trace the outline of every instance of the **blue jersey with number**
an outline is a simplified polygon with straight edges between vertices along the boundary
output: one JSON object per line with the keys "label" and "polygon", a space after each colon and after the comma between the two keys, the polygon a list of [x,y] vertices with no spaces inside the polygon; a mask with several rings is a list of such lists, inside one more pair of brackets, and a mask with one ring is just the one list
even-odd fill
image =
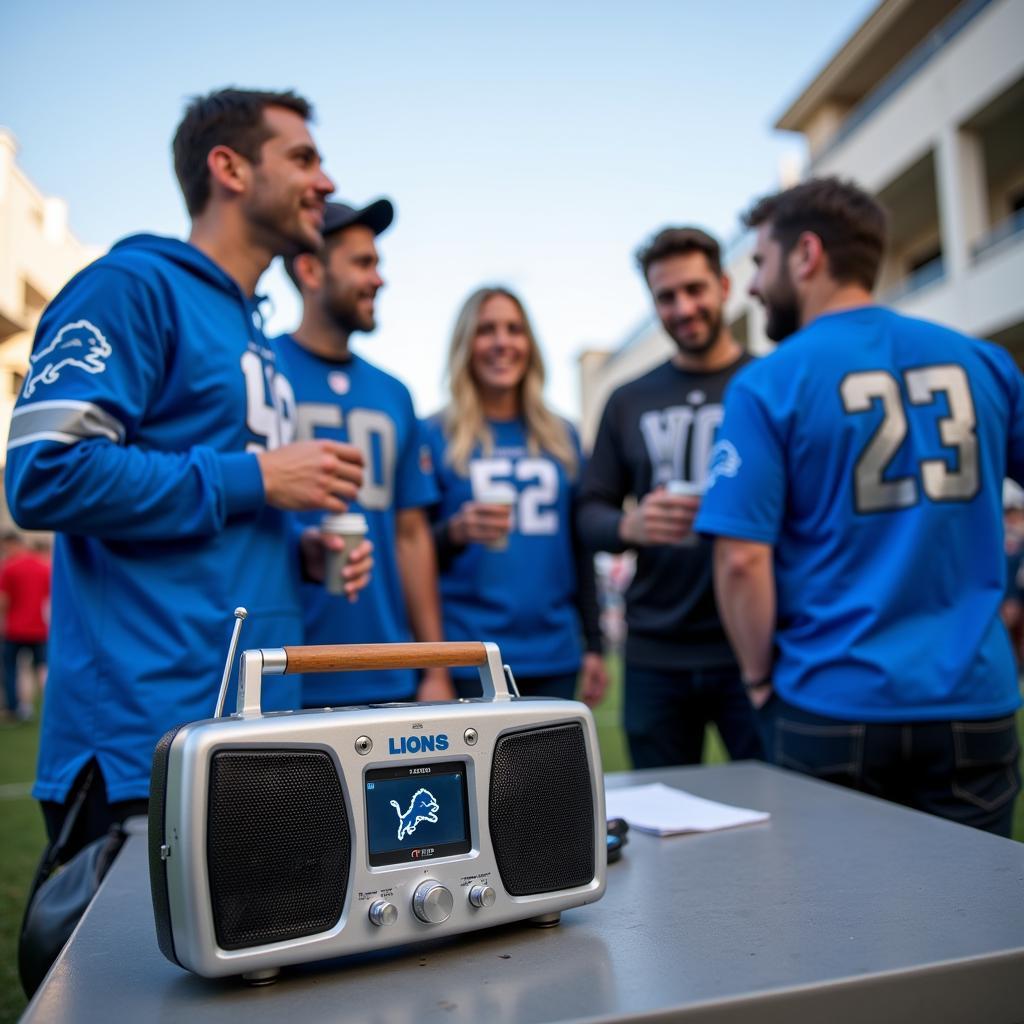
{"label": "blue jersey with number", "polygon": [[[489,421],[495,440],[494,450],[486,455],[477,449],[470,460],[468,477],[458,473],[446,458],[447,441],[439,415],[425,424],[441,495],[434,518],[448,520],[467,502],[502,487],[515,497],[513,524],[506,549],[495,552],[480,544],[469,544],[441,577],[442,607],[446,640],[495,641],[515,675],[526,677],[574,672],[581,663],[581,628],[576,601],[577,577],[573,545],[572,513],[576,487],[559,461],[545,454],[529,454],[523,421]],[[475,669],[452,669],[456,678],[474,678]],[[572,440],[579,450],[574,430]]]}
{"label": "blue jersey with number", "polygon": [[[299,439],[325,438],[354,444],[362,451],[365,461],[363,486],[349,511],[364,513],[368,522],[368,536],[375,546],[373,578],[353,604],[343,595],[330,594],[320,583],[302,585],[306,640],[308,644],[405,642],[412,639],[401,581],[396,546],[396,514],[402,510],[430,506],[438,497],[427,449],[422,441],[410,394],[402,382],[354,354],[344,362],[326,360],[306,350],[287,334],[274,341],[295,391]],[[414,699],[418,677],[414,669],[312,674],[305,677],[302,701],[307,708]],[[304,525],[318,525],[323,513],[303,513],[298,516]]]}
{"label": "blue jersey with number", "polygon": [[1004,589],[1001,496],[1004,475],[1024,479],[1024,379],[1005,349],[882,308],[865,307],[820,317],[765,359],[745,367],[727,391],[724,423],[709,463],[708,487],[696,525],[702,532],[772,544],[778,601],[776,686],[783,698],[809,711],[848,720],[879,721],[980,718],[1005,715],[1020,705],[1014,659],[998,612]]}
{"label": "blue jersey with number", "polygon": [[[282,512],[267,506],[255,451],[292,440],[290,389],[261,330],[257,306],[221,268],[187,242],[142,235],[127,239],[71,280],[49,306],[40,321],[30,365],[11,423],[6,470],[7,495],[15,519],[26,528],[55,530],[51,638],[35,797],[62,802],[82,765],[96,758],[111,802],[147,796],[153,748],[165,730],[213,714],[236,605],[249,609],[242,647],[278,647],[302,640],[298,601],[298,560]],[[298,707],[301,679],[289,675],[264,687],[264,708]]]}

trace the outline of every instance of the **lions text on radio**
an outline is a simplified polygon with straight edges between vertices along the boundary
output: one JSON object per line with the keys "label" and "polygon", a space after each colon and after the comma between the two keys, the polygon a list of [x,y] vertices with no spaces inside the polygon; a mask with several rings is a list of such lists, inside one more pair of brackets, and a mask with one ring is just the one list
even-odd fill
{"label": "lions text on radio", "polygon": [[398,816],[399,822],[397,837],[399,841],[415,831],[420,822],[424,821],[434,823],[438,821],[437,812],[441,806],[431,792],[424,788],[420,788],[416,791],[411,800],[408,809],[403,813],[400,805],[396,800],[391,800],[390,804],[395,810]]}
{"label": "lions text on radio", "polygon": [[440,751],[448,750],[449,742],[447,734],[400,737],[388,737],[389,754],[401,754]]}

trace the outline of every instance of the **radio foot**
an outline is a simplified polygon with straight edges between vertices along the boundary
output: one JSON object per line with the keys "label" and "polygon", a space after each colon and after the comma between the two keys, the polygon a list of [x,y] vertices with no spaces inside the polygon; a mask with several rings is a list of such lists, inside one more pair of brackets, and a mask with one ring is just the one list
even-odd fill
{"label": "radio foot", "polygon": [[541,915],[529,919],[529,923],[534,926],[540,928],[550,928],[559,925],[561,917],[561,912],[552,913]]}
{"label": "radio foot", "polygon": [[280,973],[280,968],[265,968],[251,971],[243,974],[242,977],[249,985],[256,986],[263,986],[273,984],[277,980]]}

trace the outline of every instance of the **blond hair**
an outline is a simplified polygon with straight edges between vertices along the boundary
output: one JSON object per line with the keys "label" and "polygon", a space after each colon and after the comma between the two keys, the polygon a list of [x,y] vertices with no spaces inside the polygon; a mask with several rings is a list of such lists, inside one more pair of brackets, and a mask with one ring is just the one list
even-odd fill
{"label": "blond hair", "polygon": [[477,385],[472,373],[472,347],[484,303],[495,296],[504,296],[514,303],[521,314],[529,350],[527,368],[518,390],[519,411],[526,428],[528,451],[535,456],[544,451],[561,463],[570,477],[575,477],[578,467],[577,454],[566,422],[546,406],[543,399],[545,368],[538,344],[524,306],[517,296],[503,286],[480,288],[468,297],[458,315],[451,340],[448,358],[448,376],[451,398],[442,415],[445,432],[449,442],[446,459],[460,474],[467,475],[470,458],[478,443],[485,454],[494,453],[494,436],[485,416]]}

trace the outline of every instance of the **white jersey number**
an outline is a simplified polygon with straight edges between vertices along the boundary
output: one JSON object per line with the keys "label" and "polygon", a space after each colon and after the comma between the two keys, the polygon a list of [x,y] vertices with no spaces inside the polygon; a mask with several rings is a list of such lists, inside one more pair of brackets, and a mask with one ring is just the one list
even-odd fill
{"label": "white jersey number", "polygon": [[[559,484],[557,467],[549,460],[540,458],[524,458],[514,462],[509,458],[481,458],[470,461],[470,479],[474,501],[481,501],[483,495],[503,495],[513,502],[512,529],[527,535],[552,535],[558,533],[559,525],[557,505]],[[526,485],[520,491],[512,480]]]}
{"label": "white jersey number", "polygon": [[395,425],[391,418],[381,411],[366,409],[353,409],[348,414],[348,430],[351,441],[363,454],[365,462],[364,469],[364,482],[356,500],[367,510],[381,510],[390,508],[393,504],[395,471],[397,450]]}
{"label": "white jersey number", "polygon": [[[845,411],[854,414],[870,411],[876,399],[882,404],[882,421],[858,459],[854,469],[855,504],[858,512],[890,511],[910,507],[918,501],[918,481],[915,475],[886,480],[884,473],[906,438],[908,425],[897,379],[886,370],[855,372],[842,379],[840,391]],[[934,502],[965,501],[974,497],[979,491],[979,460],[974,403],[966,373],[960,365],[947,364],[915,368],[902,373],[910,404],[917,406],[932,404],[939,393],[946,396],[949,414],[938,421],[940,440],[944,446],[956,451],[956,468],[952,470],[944,459],[926,459],[920,463],[920,478],[925,495]]]}
{"label": "white jersey number", "polygon": [[[362,452],[364,459],[364,483],[357,497],[358,503],[366,510],[383,510],[391,508],[394,500],[394,483],[397,454],[397,431],[393,420],[383,412],[356,408],[347,413],[347,425],[350,442]],[[299,404],[297,411],[297,431],[299,440],[313,440],[318,427],[340,429],[346,421],[341,408],[331,403],[303,403]]]}
{"label": "white jersey number", "polygon": [[[639,425],[652,467],[652,489],[671,480],[685,479],[697,482],[704,482],[708,461],[717,430],[723,418],[723,406],[716,402],[695,408],[685,404],[647,412],[640,416]],[[688,465],[684,467],[687,451],[689,451]]]}
{"label": "white jersey number", "polygon": [[[265,438],[265,444],[250,441],[246,447],[247,451],[273,450],[294,440],[295,434],[295,403],[294,392],[287,378],[275,371],[272,364],[264,363],[255,352],[247,351],[241,357],[240,363],[246,390],[246,424],[250,431]],[[267,402],[267,394],[272,401]]]}

